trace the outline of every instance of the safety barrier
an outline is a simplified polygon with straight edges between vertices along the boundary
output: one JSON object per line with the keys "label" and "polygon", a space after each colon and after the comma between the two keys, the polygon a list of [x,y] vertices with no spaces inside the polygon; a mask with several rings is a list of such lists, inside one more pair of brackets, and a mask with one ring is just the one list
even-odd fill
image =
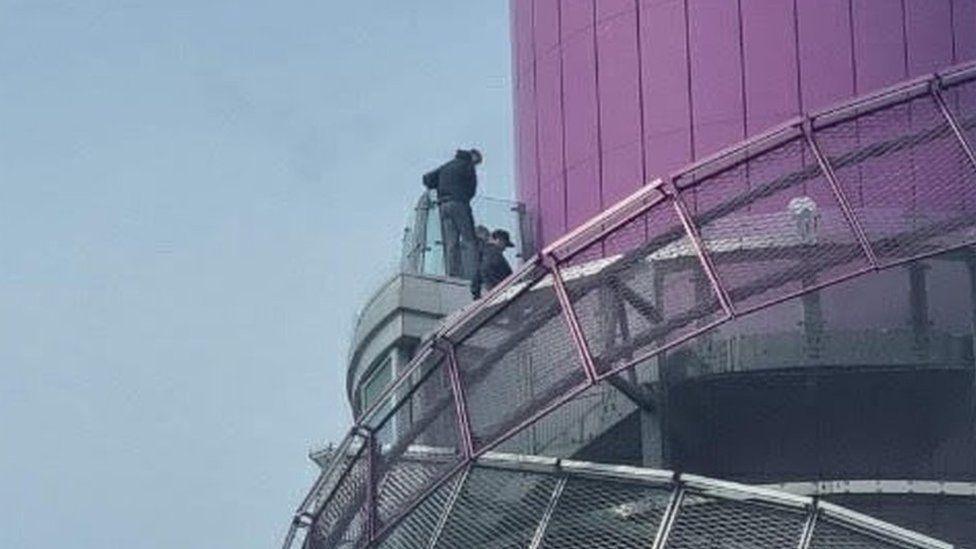
{"label": "safety barrier", "polygon": [[[551,245],[481,300],[451,318],[349,432],[331,468],[324,472],[300,507],[286,544],[290,544],[296,529],[309,528],[308,545],[325,548],[343,539],[366,543],[382,540],[411,512],[421,513],[431,496],[497,446],[590,387],[733,319],[853,278],[976,243],[976,64],[914,80],[788,123],[648,185]],[[420,446],[438,448],[439,458],[418,463],[409,450]]]}
{"label": "safety barrier", "polygon": [[[776,490],[660,470],[489,452],[465,469],[454,473],[376,545],[385,549],[429,549],[463,547],[524,547],[528,548],[671,547],[796,547],[802,549],[892,549],[896,548],[949,549],[951,545],[817,499]],[[311,547],[352,548],[365,542],[362,522],[350,522],[344,530],[313,529],[307,541]],[[441,448],[413,447],[404,456],[419,468],[446,458]]]}

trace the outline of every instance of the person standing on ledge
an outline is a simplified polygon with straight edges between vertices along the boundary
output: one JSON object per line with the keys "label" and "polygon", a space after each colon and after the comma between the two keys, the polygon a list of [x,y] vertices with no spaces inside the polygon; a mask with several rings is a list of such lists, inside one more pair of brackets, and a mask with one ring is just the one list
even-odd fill
{"label": "person standing on ledge", "polygon": [[482,154],[477,149],[458,150],[453,159],[423,176],[423,185],[429,189],[436,189],[442,225],[442,236],[444,241],[446,270],[448,276],[474,280],[478,267],[478,247],[470,202],[477,192],[477,177],[475,167],[482,162]]}
{"label": "person standing on ledge", "polygon": [[479,265],[471,285],[471,291],[473,299],[480,299],[483,285],[485,289],[490,290],[512,274],[512,270],[504,254],[505,249],[514,246],[507,231],[498,229],[491,233],[489,239],[482,245],[479,261]]}

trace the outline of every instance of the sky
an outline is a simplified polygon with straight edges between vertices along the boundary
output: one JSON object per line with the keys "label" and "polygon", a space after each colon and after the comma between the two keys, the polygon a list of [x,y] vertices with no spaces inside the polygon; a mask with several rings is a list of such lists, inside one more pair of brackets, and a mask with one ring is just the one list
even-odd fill
{"label": "sky", "polygon": [[420,188],[420,174],[447,159],[458,146],[477,146],[486,152],[480,187],[487,196],[512,197],[512,121],[508,1],[500,0],[154,0],[0,0],[0,548],[268,548],[280,544],[292,513],[317,474],[307,450],[342,437],[351,422],[343,384],[347,347],[356,311],[395,267],[402,229]]}

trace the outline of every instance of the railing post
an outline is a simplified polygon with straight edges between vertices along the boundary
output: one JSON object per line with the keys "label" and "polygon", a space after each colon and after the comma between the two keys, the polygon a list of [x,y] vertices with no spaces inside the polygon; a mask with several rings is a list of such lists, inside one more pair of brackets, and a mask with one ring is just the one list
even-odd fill
{"label": "railing post", "polygon": [[661,522],[652,545],[651,549],[660,549],[664,548],[668,540],[684,499],[685,491],[684,487],[679,475],[676,475],[674,492],[672,494],[667,509],[662,517]]}
{"label": "railing post", "polygon": [[811,118],[805,118],[802,124],[802,132],[807,143],[814,155],[821,170],[841,208],[845,217],[869,262],[870,266],[875,269],[879,269],[879,263],[876,255],[865,232],[847,198],[839,184],[832,166],[814,138],[813,124]]}
{"label": "railing post", "polygon": [[378,477],[377,473],[378,449],[374,431],[367,431],[366,441],[367,447],[367,476],[366,511],[366,537],[367,541],[372,541],[377,533],[377,507]]}
{"label": "railing post", "polygon": [[438,340],[446,347],[448,373],[453,395],[459,431],[462,441],[462,456],[465,462],[470,460],[474,453],[474,445],[470,419],[463,387],[461,383],[455,347],[453,343],[442,338]]}
{"label": "railing post", "polygon": [[819,500],[814,497],[809,509],[807,519],[798,544],[797,549],[808,549],[811,543],[813,537],[813,533],[815,528],[819,513]]}
{"label": "railing post", "polygon": [[731,318],[735,316],[734,307],[728,294],[721,282],[717,272],[708,255],[698,230],[685,205],[678,188],[670,177],[665,183],[663,189],[667,196],[671,200],[680,221],[695,251],[701,265],[727,317]]}
{"label": "railing post", "polygon": [[527,549],[538,549],[540,548],[551,520],[568,480],[568,476],[561,476],[554,487],[546,508],[540,520],[539,524]]}
{"label": "railing post", "polygon": [[932,80],[930,87],[930,92],[940,111],[952,130],[955,136],[964,150],[972,167],[976,170],[976,154],[973,146],[968,140],[960,125],[948,107],[941,93],[941,79],[937,77]]}
{"label": "railing post", "polygon": [[542,265],[549,270],[553,280],[554,290],[562,309],[572,337],[576,345],[587,378],[590,384],[596,383],[598,376],[595,365],[583,332],[563,281],[557,260],[551,254],[546,254],[542,259]]}

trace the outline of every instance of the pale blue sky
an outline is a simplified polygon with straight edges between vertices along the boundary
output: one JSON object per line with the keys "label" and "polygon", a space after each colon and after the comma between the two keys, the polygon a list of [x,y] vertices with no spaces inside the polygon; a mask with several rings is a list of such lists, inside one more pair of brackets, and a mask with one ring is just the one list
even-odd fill
{"label": "pale blue sky", "polygon": [[310,446],[340,437],[349,424],[343,361],[354,312],[394,265],[400,232],[424,170],[448,157],[457,145],[477,145],[487,152],[482,178],[484,193],[507,198],[511,193],[512,155],[508,1],[500,0],[0,0],[0,548],[266,548],[279,544],[291,514],[316,473],[305,454]]}

